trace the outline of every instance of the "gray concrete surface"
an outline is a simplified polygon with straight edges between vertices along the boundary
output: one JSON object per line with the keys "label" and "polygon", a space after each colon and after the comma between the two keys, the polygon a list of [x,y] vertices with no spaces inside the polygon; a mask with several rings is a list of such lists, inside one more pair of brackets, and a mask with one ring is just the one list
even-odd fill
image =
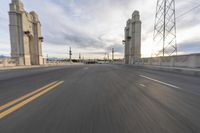
{"label": "gray concrete surface", "polygon": [[4,118],[0,120],[0,133],[200,133],[200,78],[196,77],[176,74],[159,71],[140,69],[131,66],[119,65],[82,65],[80,66],[66,66],[51,68],[36,68],[30,71],[26,69],[3,72],[0,73],[0,106],[25,94],[56,80],[63,80],[64,84],[40,97],[34,101],[16,111]]}

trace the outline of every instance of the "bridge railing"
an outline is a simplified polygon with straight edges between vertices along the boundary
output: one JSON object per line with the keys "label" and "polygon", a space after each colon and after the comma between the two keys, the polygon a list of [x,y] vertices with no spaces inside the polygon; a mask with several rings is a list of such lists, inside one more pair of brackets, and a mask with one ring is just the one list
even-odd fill
{"label": "bridge railing", "polygon": [[72,64],[70,62],[57,60],[47,60],[46,63],[46,65],[58,65],[61,64],[59,65],[66,64]]}
{"label": "bridge railing", "polygon": [[181,67],[196,68],[200,68],[200,54],[191,54],[189,55],[180,55],[176,56],[160,57],[144,58],[139,59],[133,64],[144,65],[150,65],[159,66],[176,67]]}
{"label": "bridge railing", "polygon": [[12,58],[4,58],[0,59],[0,67],[10,67],[17,66],[17,64],[16,59]]}

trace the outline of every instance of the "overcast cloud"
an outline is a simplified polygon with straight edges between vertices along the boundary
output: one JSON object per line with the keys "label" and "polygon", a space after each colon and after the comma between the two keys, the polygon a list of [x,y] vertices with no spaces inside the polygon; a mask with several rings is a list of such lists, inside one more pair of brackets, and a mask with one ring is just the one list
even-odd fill
{"label": "overcast cloud", "polygon": [[[78,57],[78,53],[81,52],[86,57],[92,56],[96,58],[100,57],[104,57],[104,53],[109,51],[114,47],[118,58],[123,58],[123,47],[122,42],[124,34],[124,28],[126,21],[131,15],[134,10],[139,10],[141,15],[142,25],[142,56],[150,56],[151,54],[149,49],[151,49],[152,41],[154,20],[156,3],[157,0],[99,0],[101,1],[93,0],[23,0],[26,11],[36,11],[39,15],[42,25],[42,30],[45,41],[43,47],[44,55],[48,54],[51,56],[66,57],[67,52],[69,46],[72,46],[73,52],[75,57]],[[200,31],[200,20],[199,7],[183,17],[177,18],[177,40],[180,53],[191,53],[200,51],[200,37],[199,39]],[[9,27],[8,29],[9,22],[8,17],[9,4],[11,0],[0,0],[0,54],[10,55]],[[177,16],[181,14],[200,3],[198,0],[176,0]]]}

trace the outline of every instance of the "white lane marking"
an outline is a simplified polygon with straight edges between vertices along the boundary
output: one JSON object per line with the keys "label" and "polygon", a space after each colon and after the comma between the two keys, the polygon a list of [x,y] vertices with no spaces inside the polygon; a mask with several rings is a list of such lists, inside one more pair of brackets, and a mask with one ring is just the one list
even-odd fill
{"label": "white lane marking", "polygon": [[143,84],[139,84],[140,86],[145,87],[147,87]]}
{"label": "white lane marking", "polygon": [[174,85],[163,82],[149,77],[142,75],[138,75],[141,77],[154,81],[162,84],[165,85],[178,89],[182,89],[181,88]]}

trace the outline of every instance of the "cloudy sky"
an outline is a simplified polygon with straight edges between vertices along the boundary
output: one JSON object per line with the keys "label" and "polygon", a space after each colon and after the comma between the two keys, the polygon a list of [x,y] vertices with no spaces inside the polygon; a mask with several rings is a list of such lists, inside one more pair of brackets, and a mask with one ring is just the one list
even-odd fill
{"label": "cloudy sky", "polygon": [[[154,20],[156,4],[156,0],[80,0],[22,0],[27,11],[36,11],[39,15],[42,26],[42,30],[45,41],[43,45],[44,56],[48,55],[51,57],[67,57],[69,46],[71,46],[73,51],[73,57],[78,59],[78,53],[82,53],[86,58],[103,58],[105,52],[111,52],[111,48],[115,48],[117,58],[123,58],[123,47],[122,42],[124,34],[124,28],[127,19],[131,17],[132,12],[135,10],[139,10],[141,15],[142,25],[142,57],[150,56],[151,54]],[[177,38],[179,54],[195,53],[200,52],[200,9],[199,7],[186,15],[177,19]],[[0,55],[10,55],[10,50],[9,27],[8,29],[9,22],[8,13],[10,0],[0,0]],[[200,0],[176,0],[176,6],[177,16],[200,4]]]}

